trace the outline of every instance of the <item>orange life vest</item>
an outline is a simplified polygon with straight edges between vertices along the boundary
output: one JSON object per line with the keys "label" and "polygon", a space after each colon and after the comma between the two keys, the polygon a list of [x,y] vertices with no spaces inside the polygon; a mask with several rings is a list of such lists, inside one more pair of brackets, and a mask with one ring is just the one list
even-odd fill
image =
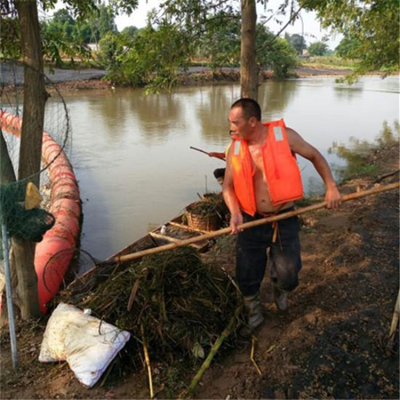
{"label": "orange life vest", "polygon": [[[276,121],[265,122],[264,124],[268,129],[268,134],[262,150],[264,169],[271,201],[274,206],[299,199],[303,197],[303,191],[300,171],[298,167],[295,155],[291,150],[287,138],[285,126],[283,119]],[[235,138],[232,144],[232,165],[234,189],[240,205],[241,209],[248,214],[253,216],[256,212],[256,202],[255,198],[253,176],[254,165],[251,159],[249,149],[246,141]]]}

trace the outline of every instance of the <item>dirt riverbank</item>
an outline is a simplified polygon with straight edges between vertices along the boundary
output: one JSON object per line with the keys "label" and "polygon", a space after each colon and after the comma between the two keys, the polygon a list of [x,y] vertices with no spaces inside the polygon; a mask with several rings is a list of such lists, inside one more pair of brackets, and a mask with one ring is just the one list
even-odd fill
{"label": "dirt riverbank", "polygon": [[[399,398],[399,369],[398,344],[390,354],[385,348],[399,285],[399,196],[397,190],[345,203],[337,212],[322,210],[306,215],[302,222],[302,247],[303,267],[300,286],[290,295],[288,313],[279,312],[273,304],[270,283],[266,276],[262,290],[266,321],[255,335],[254,359],[261,373],[259,374],[250,359],[251,342],[244,342],[241,348],[233,350],[224,359],[214,361],[198,387],[195,398],[222,399],[250,399],[254,398],[275,399],[395,399]],[[16,373],[12,371],[9,338],[6,330],[0,330],[1,399],[18,399],[54,398],[63,399],[110,399],[149,398],[145,370],[135,374],[130,373],[114,384],[97,385],[91,391],[79,385],[66,363],[42,365],[37,361],[46,321],[34,323],[17,322],[17,335],[20,365]],[[399,149],[397,144],[371,153],[368,162],[380,168],[366,178],[351,180],[340,188],[343,194],[374,186],[378,177],[399,169]],[[205,256],[206,260],[234,274],[234,237],[228,236],[219,240],[213,250]],[[156,385],[157,398],[167,398],[164,382]],[[398,180],[398,173],[381,181],[382,185]],[[186,385],[197,371],[188,371]],[[168,393],[179,393],[177,382]]]}
{"label": "dirt riverbank", "polygon": [[[208,84],[223,84],[235,82],[240,83],[240,74],[238,68],[224,68],[217,72],[213,72],[201,67],[191,67],[187,73],[179,75],[177,83],[178,86],[192,86]],[[106,89],[115,89],[111,82],[103,79],[94,78],[88,79],[79,79],[80,75],[76,75],[77,79],[70,79],[62,81],[57,79],[57,88],[60,90],[69,90]],[[333,69],[299,68],[293,71],[293,78],[299,78],[315,76],[334,76],[338,77],[350,74],[352,70]],[[263,80],[274,79],[272,71],[264,71],[259,78]]]}
{"label": "dirt riverbank", "polygon": [[[90,69],[86,68],[78,69],[56,68],[51,69],[45,68],[46,82],[48,87],[56,86],[61,91],[67,90],[70,91],[94,89],[95,90],[103,90],[113,88],[112,82],[105,79],[106,71],[101,69]],[[186,73],[182,73],[178,78],[178,86],[190,86],[204,84],[238,82],[240,81],[239,68],[223,68],[218,72],[213,72],[205,67],[190,67]],[[23,69],[20,65],[12,66],[5,64],[1,64],[1,83],[8,91],[14,85],[20,86],[23,81]],[[344,76],[352,72],[350,70],[332,68],[328,69],[301,67],[293,71],[293,77],[326,76]],[[264,80],[273,78],[272,71],[263,71],[260,78]]]}

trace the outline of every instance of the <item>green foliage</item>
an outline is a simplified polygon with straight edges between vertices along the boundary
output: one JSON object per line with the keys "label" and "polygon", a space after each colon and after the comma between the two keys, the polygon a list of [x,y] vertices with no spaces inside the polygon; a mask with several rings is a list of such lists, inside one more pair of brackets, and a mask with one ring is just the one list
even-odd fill
{"label": "green foliage", "polygon": [[146,85],[149,91],[156,92],[165,89],[170,90],[176,83],[179,70],[187,68],[191,51],[191,44],[183,33],[178,30],[175,25],[165,24],[156,29],[150,27],[140,30],[133,39],[126,35],[109,33],[100,41],[99,62],[107,69],[107,79],[118,85],[142,86]]}
{"label": "green foliage", "polygon": [[65,41],[79,43],[84,43],[97,42],[109,32],[117,33],[117,29],[114,21],[114,17],[110,8],[101,5],[98,9],[84,19],[78,18],[76,21],[67,9],[62,9],[55,12],[53,17],[50,21],[42,23],[43,31],[51,36],[63,37]]}
{"label": "green foliage", "polygon": [[349,139],[350,145],[348,146],[334,142],[332,146],[329,150],[329,153],[337,154],[341,158],[347,161],[347,165],[345,168],[338,171],[341,181],[345,181],[359,177],[366,176],[377,171],[377,166],[368,162],[368,158],[371,148],[371,144],[366,141],[361,141],[356,138],[352,137]]}
{"label": "green foliage", "polygon": [[354,59],[357,53],[357,50],[360,46],[360,42],[357,38],[344,37],[336,48],[335,53],[340,57],[346,59]]}
{"label": "green foliage", "polygon": [[121,32],[121,34],[126,36],[132,39],[139,31],[139,29],[137,27],[133,26],[127,26],[129,27],[125,27]]}
{"label": "green foliage", "polygon": [[[200,48],[198,55],[203,58],[209,57],[210,61],[209,65],[213,70],[226,66],[235,66],[239,65],[240,57],[241,27],[239,15],[220,12],[212,18],[207,26],[207,30],[201,39]],[[297,64],[296,53],[292,47],[284,40],[279,38],[274,40],[275,35],[268,30],[265,26],[259,24],[257,28],[257,38],[256,42],[257,54],[257,61],[260,66],[264,68],[271,68],[277,77],[287,77],[290,69],[294,68]],[[268,42],[271,42],[268,46],[263,46]]]}
{"label": "green foliage", "polygon": [[114,16],[112,11],[109,7],[102,6],[100,8],[99,6],[98,20],[95,26],[96,29],[97,27],[97,33],[98,37],[97,38],[99,39],[103,37],[110,32],[115,33],[117,32],[117,28],[114,21]]}
{"label": "green foliage", "polygon": [[295,34],[291,35],[287,33],[285,33],[285,40],[289,43],[290,43],[292,47],[296,50],[297,54],[301,55],[303,52],[307,47],[306,42],[303,36],[298,34]]}
{"label": "green foliage", "polygon": [[217,13],[207,25],[207,29],[201,37],[198,46],[198,50],[197,57],[210,59],[209,65],[214,71],[222,67],[239,65],[240,57],[240,49],[241,35],[240,31],[241,27],[240,22],[240,16],[236,14],[229,14],[223,11]]}
{"label": "green foliage", "polygon": [[388,121],[384,121],[382,130],[379,135],[376,139],[378,146],[381,149],[392,146],[393,144],[398,143],[399,143],[400,137],[400,128],[399,121],[395,120],[397,121],[394,121],[393,128],[391,128],[387,122]]}
{"label": "green foliage", "polygon": [[357,59],[357,63],[354,75],[361,75],[371,71],[379,70],[390,73],[399,70],[399,43],[400,5],[398,0],[337,0],[328,2],[324,0],[298,0],[307,9],[315,10],[322,21],[324,27],[329,27],[344,34],[347,39],[353,43],[345,56]]}
{"label": "green foliage", "polygon": [[[73,63],[75,59],[86,60],[90,58],[90,52],[85,45],[91,42],[96,42],[109,32],[117,32],[113,17],[123,12],[130,14],[137,5],[139,0],[109,0],[106,7],[101,1],[93,0],[63,0],[65,8],[56,11],[49,21],[44,20],[40,22],[44,58],[52,61],[57,66],[62,66],[67,58]],[[1,57],[19,59],[21,55],[19,22],[14,7],[13,1],[1,0],[1,9],[3,14],[0,31],[1,49],[0,53]],[[44,0],[40,3],[45,11],[55,8],[57,0]]]}
{"label": "green foliage", "polygon": [[378,172],[379,169],[377,165],[370,163],[369,156],[372,149],[380,150],[399,143],[400,133],[400,129],[399,122],[395,120],[393,129],[390,127],[386,121],[383,124],[383,128],[378,137],[376,138],[374,144],[364,140],[362,141],[354,137],[350,137],[348,146],[334,142],[329,150],[329,153],[334,153],[347,161],[347,165],[345,168],[338,171],[342,181],[364,176],[367,176]]}
{"label": "green foliage", "polygon": [[301,61],[301,65],[307,67],[313,68],[332,69],[354,69],[354,60],[340,58],[333,55],[327,55],[325,56],[315,56],[311,58]]}
{"label": "green foliage", "polygon": [[[90,52],[83,42],[81,40],[73,38],[69,29],[64,30],[63,28],[57,29],[55,24],[50,27],[46,23],[42,22],[41,25],[41,30],[43,54],[45,58],[49,60],[57,66],[61,66],[64,65],[64,59],[68,58],[73,65],[75,57],[78,57],[82,60],[90,59]],[[71,35],[71,38],[68,36]]]}
{"label": "green foliage", "polygon": [[[284,39],[278,38],[274,40],[275,35],[263,26],[259,25],[258,28],[258,32],[256,41],[257,51],[257,61],[262,68],[270,68],[274,71],[274,75],[279,78],[283,78],[288,76],[291,69],[295,68],[297,65],[297,58],[295,49]],[[270,43],[266,47],[265,43]]]}
{"label": "green foliage", "polygon": [[308,50],[309,54],[315,56],[322,56],[326,54],[328,49],[328,47],[326,43],[319,41],[317,42],[315,42],[309,45]]}
{"label": "green foliage", "polygon": [[99,41],[99,51],[97,57],[97,61],[107,70],[107,78],[113,82],[121,85],[125,83],[126,79],[125,75],[129,73],[125,70],[132,67],[132,61],[128,62],[127,52],[124,51],[125,47],[126,46],[131,44],[124,35],[109,32]]}
{"label": "green foliage", "polygon": [[20,29],[19,24],[17,19],[13,18],[6,17],[2,18],[1,22],[0,35],[0,42],[1,44],[0,49],[0,53],[1,57],[13,59],[19,59],[21,55],[20,39]]}

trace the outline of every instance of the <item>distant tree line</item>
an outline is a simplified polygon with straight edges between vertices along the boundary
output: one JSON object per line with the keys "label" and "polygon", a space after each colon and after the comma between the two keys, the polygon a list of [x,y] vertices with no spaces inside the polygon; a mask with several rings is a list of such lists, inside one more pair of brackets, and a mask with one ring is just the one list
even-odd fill
{"label": "distant tree line", "polygon": [[[175,83],[177,71],[187,68],[192,60],[207,60],[207,65],[215,71],[223,67],[238,67],[240,60],[240,15],[231,15],[224,24],[219,23],[218,15],[213,24],[209,24],[207,29],[195,45],[189,44],[186,36],[171,24],[162,24],[156,29],[149,25],[141,30],[133,26],[129,26],[118,32],[112,12],[107,6],[100,6],[96,13],[84,20],[75,19],[66,8],[56,11],[52,17],[41,22],[44,51],[56,66],[61,66],[65,57],[73,61],[75,57],[88,58],[92,56],[88,49],[87,44],[97,44],[99,50],[95,55],[95,61],[107,70],[109,79],[116,84],[140,86],[149,85],[153,88],[169,88]],[[285,33],[284,39],[278,38],[262,24],[258,24],[256,46],[258,55],[257,60],[259,68],[274,70],[275,77],[282,78],[289,76],[291,70],[298,65],[298,55],[322,56],[332,53],[327,44],[327,37],[308,45],[303,35]],[[335,54],[344,58],[351,58],[351,51],[358,42],[346,36],[335,50]],[[271,40],[271,45],[264,48],[264,44]],[[221,13],[221,20],[227,16]]]}
{"label": "distant tree line", "polygon": [[[67,9],[62,9],[55,12],[51,18],[41,21],[41,29],[43,40],[44,53],[58,66],[63,65],[63,58],[68,58],[72,61],[77,57],[89,58],[91,54],[88,49],[87,44],[97,44],[99,49],[93,59],[108,71],[108,78],[116,84],[140,86],[147,85],[154,89],[161,88],[169,88],[175,83],[177,71],[186,69],[193,60],[206,60],[209,67],[215,72],[223,67],[237,67],[240,61],[241,29],[240,18],[238,14],[227,15],[222,12],[216,15],[214,22],[209,25],[194,46],[187,35],[172,24],[163,23],[154,29],[151,24],[141,30],[131,25],[118,32],[112,12],[107,6],[100,6],[97,12],[84,20],[75,19]],[[316,42],[307,47],[304,37],[298,34],[291,35],[286,33],[284,39],[278,38],[262,24],[258,24],[256,46],[258,51],[257,62],[259,68],[273,70],[276,77],[281,78],[287,77],[298,64],[297,56],[307,49],[310,55],[325,55],[329,50],[326,42]],[[270,46],[263,46],[270,41]],[[219,23],[225,19],[225,23]]]}
{"label": "distant tree line", "polygon": [[[223,67],[236,67],[240,65],[241,45],[241,14],[231,8],[219,9],[208,20],[179,24],[179,18],[172,24],[172,18],[160,17],[155,12],[149,16],[148,26],[140,30],[131,25],[119,33],[115,23],[113,8],[101,4],[91,12],[86,13],[84,17],[74,17],[71,9],[61,9],[55,12],[52,17],[40,21],[43,51],[45,58],[56,66],[61,66],[68,60],[73,63],[76,59],[93,61],[106,69],[108,79],[119,85],[148,86],[153,89],[171,88],[176,82],[178,72],[187,69],[194,60],[203,60],[214,72]],[[303,55],[318,56],[328,55],[332,53],[327,44],[327,37],[308,45],[303,35],[285,33],[284,38],[277,37],[261,22],[256,25],[256,61],[258,69],[271,69],[276,77],[283,78],[289,76],[291,70],[298,65],[298,57]],[[360,70],[365,70],[365,56],[370,57],[369,62],[379,67],[377,60],[371,60],[371,50],[365,54],[361,51],[369,46],[361,37],[363,31],[360,27],[351,29],[352,25],[344,31],[344,38],[336,49],[334,54],[341,58],[361,60]],[[18,59],[20,50],[15,40],[3,40],[2,56]],[[2,29],[1,36],[18,34],[18,25],[8,29],[16,20],[6,20],[7,28]],[[379,14],[368,20],[378,25],[384,17]],[[90,51],[88,45],[93,43],[97,44],[98,51],[94,53]],[[329,8],[318,8],[321,14],[328,14]],[[398,66],[398,55],[393,52],[392,58]],[[189,1],[187,12],[196,11]],[[385,34],[383,28],[378,31],[382,38]],[[391,7],[381,5],[380,10]],[[339,24],[340,20],[335,19],[335,23]],[[187,4],[182,0],[180,5]]]}

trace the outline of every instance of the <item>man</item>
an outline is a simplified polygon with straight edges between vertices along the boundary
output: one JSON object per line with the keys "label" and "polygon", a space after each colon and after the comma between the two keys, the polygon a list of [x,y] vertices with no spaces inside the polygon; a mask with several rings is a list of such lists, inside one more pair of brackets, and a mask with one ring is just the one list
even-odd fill
{"label": "man", "polygon": [[266,224],[245,230],[240,230],[240,224],[291,210],[293,206],[293,201],[303,196],[301,178],[295,157],[298,154],[311,161],[326,185],[326,200],[328,208],[337,208],[341,202],[340,195],[328,164],[322,155],[295,131],[285,126],[283,120],[273,121],[263,124],[261,120],[261,110],[259,104],[251,99],[241,98],[232,105],[229,115],[230,128],[234,138],[227,157],[227,165],[223,187],[223,196],[231,214],[230,226],[233,234],[238,234],[236,258],[236,277],[244,298],[248,316],[248,334],[260,325],[264,320],[259,294],[261,283],[264,277],[267,261],[273,285],[274,300],[278,308],[283,311],[287,309],[287,296],[298,284],[298,274],[302,267],[300,252],[299,231],[297,217],[289,218],[274,224]]}
{"label": "man", "polygon": [[[220,185],[223,186],[226,168],[219,168],[213,171],[213,173],[215,178]],[[224,153],[220,152],[212,152],[208,153],[209,157],[221,159],[221,160],[226,161],[226,156],[229,150],[231,143],[226,147],[226,148]]]}
{"label": "man", "polygon": [[[223,184],[225,173],[226,168],[218,168],[213,171],[214,176],[218,183],[222,186]],[[226,155],[225,153],[217,152],[211,152],[207,154],[209,155],[209,157],[221,159],[221,160],[226,161]]]}

